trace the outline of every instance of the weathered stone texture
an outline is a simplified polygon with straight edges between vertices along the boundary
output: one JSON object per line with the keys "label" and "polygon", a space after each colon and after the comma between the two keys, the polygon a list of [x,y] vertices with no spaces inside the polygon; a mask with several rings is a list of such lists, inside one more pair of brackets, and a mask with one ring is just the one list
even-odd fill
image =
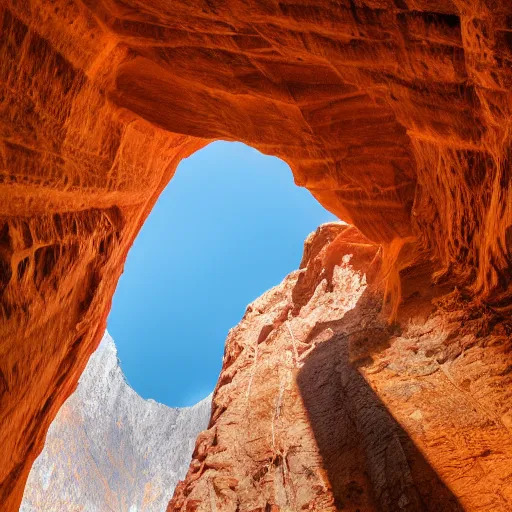
{"label": "weathered stone texture", "polygon": [[431,270],[419,265],[402,278],[408,295],[402,303],[398,323],[390,325],[381,317],[382,297],[373,285],[379,261],[378,249],[347,226],[332,224],[321,227],[309,242],[303,267],[251,304],[240,324],[229,332],[222,371],[214,394],[211,427],[199,436],[187,478],[179,485],[167,512],[365,511],[400,512],[509,511],[512,507],[512,438],[510,434],[512,408],[510,339],[512,323],[494,311],[473,306],[457,292],[446,295],[447,287],[427,287]]}
{"label": "weathered stone texture", "polygon": [[98,349],[93,353],[80,379],[76,390],[60,409],[47,434],[44,448],[32,467],[25,489],[20,512],[159,512],[164,512],[179,479],[184,477],[189,465],[197,434],[209,425],[211,405],[211,395],[192,407],[172,408],[152,400],[145,400],[129,386],[121,369],[115,344],[109,334],[105,333]]}
{"label": "weathered stone texture", "polygon": [[169,182],[180,160],[214,139],[240,140],[289,162],[297,184],[307,187],[323,205],[382,247],[386,291],[397,307],[401,294],[398,270],[417,262],[435,260],[435,280],[449,279],[504,316],[509,303],[512,242],[510,149],[512,32],[512,4],[507,0],[309,0],[299,1],[137,0],[0,0],[0,443],[0,501],[7,510],[17,510],[30,467],[43,445],[45,433],[58,409],[72,391],[104,329],[111,298],[129,247],[163,187]]}

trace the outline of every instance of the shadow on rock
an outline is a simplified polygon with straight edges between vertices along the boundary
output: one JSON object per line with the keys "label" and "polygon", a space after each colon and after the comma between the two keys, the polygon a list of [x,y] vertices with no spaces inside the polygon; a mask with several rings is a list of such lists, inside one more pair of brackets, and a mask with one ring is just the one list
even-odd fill
{"label": "shadow on rock", "polygon": [[338,509],[365,512],[372,510],[386,512],[409,511],[451,512],[464,510],[457,500],[416,447],[406,432],[392,416],[358,370],[373,360],[371,354],[386,347],[394,333],[393,329],[379,319],[380,301],[369,293],[365,292],[356,307],[342,318],[317,325],[307,341],[314,344],[314,338],[322,332],[329,331],[330,339],[317,345],[306,358],[297,379],[300,391]]}

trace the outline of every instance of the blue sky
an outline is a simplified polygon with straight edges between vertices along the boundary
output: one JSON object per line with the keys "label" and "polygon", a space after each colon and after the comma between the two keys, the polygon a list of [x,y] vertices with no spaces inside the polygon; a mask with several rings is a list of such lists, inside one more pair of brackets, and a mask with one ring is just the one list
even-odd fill
{"label": "blue sky", "polygon": [[122,368],[131,386],[141,395],[172,406],[192,405],[212,392],[221,368],[224,344],[228,330],[239,322],[247,305],[265,291],[277,284],[300,263],[304,238],[320,224],[335,218],[321,207],[308,191],[294,185],[292,174],[287,164],[277,158],[266,156],[241,143],[214,142],[181,163],[173,179],[163,192],[132,247],[114,297],[108,328],[117,345]]}

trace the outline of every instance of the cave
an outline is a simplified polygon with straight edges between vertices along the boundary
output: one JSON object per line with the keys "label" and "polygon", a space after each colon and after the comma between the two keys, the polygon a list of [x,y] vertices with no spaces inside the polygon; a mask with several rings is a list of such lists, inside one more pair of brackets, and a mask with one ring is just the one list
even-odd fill
{"label": "cave", "polygon": [[[331,281],[342,266],[340,251],[351,250],[353,268],[364,268],[370,284],[355,308],[372,319],[363,338],[345,330],[362,324],[353,318],[323,327],[366,349],[353,360],[370,387],[394,419],[367,419],[399,429],[389,445],[397,448],[385,461],[378,458],[379,443],[361,416],[357,453],[368,465],[367,485],[349,478],[325,503],[316,501],[310,510],[335,510],[356,503],[360,489],[371,489],[373,510],[510,510],[512,503],[510,476],[512,408],[510,381],[512,226],[510,151],[511,32],[512,6],[507,0],[437,0],[247,1],[67,0],[18,2],[5,0],[0,5],[0,191],[0,348],[0,502],[5,511],[17,511],[31,464],[43,446],[46,431],[63,401],[69,396],[104,331],[112,297],[129,248],[163,188],[171,179],[180,161],[214,140],[241,141],[288,163],[298,186],[306,187],[325,208],[353,227],[319,232],[291,295],[290,319],[310,303],[320,275]],[[196,474],[220,445],[211,428],[199,439],[191,471],[168,510],[213,510],[211,496],[223,503],[221,510],[285,510],[278,497],[259,508],[247,509],[243,484],[219,466],[217,479]],[[270,471],[295,474],[283,455],[274,455],[252,481],[264,486]],[[429,383],[394,395],[385,382],[403,383],[422,375]],[[230,407],[224,392],[214,399],[212,425]],[[311,363],[312,372],[331,360],[320,353]],[[305,468],[301,487],[318,484]],[[408,409],[418,396],[429,412]],[[302,403],[311,404],[310,388],[301,390]],[[438,494],[445,496],[440,506],[428,498]],[[429,328],[445,333],[431,340]],[[317,436],[319,451],[326,440]]]}

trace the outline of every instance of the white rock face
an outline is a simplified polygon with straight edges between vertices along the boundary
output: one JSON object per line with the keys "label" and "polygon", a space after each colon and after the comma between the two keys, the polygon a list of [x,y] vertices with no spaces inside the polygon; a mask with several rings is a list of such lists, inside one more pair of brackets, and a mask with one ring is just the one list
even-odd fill
{"label": "white rock face", "polygon": [[151,400],[144,400],[129,386],[119,365],[116,347],[110,335],[106,333],[97,351],[92,355],[75,392],[64,404],[49,429],[44,449],[31,470],[20,511],[25,512],[119,512],[156,512],[165,511],[177,483],[186,474],[198,433],[207,427],[210,416],[211,396],[189,408],[171,408]]}

